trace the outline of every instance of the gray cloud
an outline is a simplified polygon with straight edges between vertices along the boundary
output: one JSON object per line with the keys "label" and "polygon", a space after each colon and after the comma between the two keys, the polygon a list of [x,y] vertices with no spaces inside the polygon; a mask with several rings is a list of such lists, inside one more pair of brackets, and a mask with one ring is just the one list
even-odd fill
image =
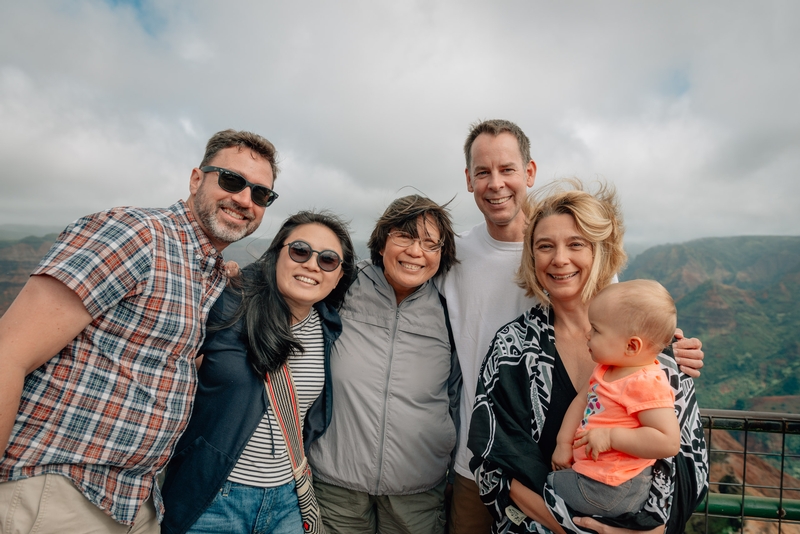
{"label": "gray cloud", "polygon": [[800,5],[794,2],[536,2],[367,2],[120,2],[56,1],[0,4],[0,163],[3,167],[0,224],[64,224],[85,213],[120,204],[163,206],[187,195],[190,169],[199,162],[208,135],[227,127],[253,130],[271,139],[281,151],[283,171],[276,185],[282,198],[269,210],[259,234],[269,235],[289,213],[306,207],[329,208],[351,219],[357,239],[366,239],[374,220],[394,197],[418,190],[443,203],[456,195],[452,208],[458,229],[466,229],[481,218],[464,184],[462,144],[471,121],[502,116],[519,123],[531,138],[540,184],[564,176],[614,181],[622,197],[630,242],[675,242],[703,236],[750,234],[797,234],[800,227],[797,178],[800,167],[800,74],[795,55],[800,46]]}

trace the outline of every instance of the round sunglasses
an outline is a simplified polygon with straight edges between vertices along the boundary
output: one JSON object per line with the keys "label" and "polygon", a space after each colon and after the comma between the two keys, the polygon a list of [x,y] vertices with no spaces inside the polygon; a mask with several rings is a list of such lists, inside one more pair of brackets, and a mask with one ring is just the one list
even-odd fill
{"label": "round sunglasses", "polygon": [[279,195],[266,186],[252,183],[236,172],[223,168],[212,166],[205,166],[199,169],[204,173],[211,172],[218,172],[218,185],[224,190],[231,193],[238,193],[248,187],[251,189],[251,196],[252,202],[261,207],[269,207]]}
{"label": "round sunglasses", "polygon": [[298,263],[304,263],[310,260],[314,252],[317,254],[317,263],[320,269],[327,272],[331,272],[337,269],[342,261],[339,255],[334,251],[330,250],[316,251],[306,242],[301,240],[297,240],[283,245],[288,247],[288,255],[294,261]]}

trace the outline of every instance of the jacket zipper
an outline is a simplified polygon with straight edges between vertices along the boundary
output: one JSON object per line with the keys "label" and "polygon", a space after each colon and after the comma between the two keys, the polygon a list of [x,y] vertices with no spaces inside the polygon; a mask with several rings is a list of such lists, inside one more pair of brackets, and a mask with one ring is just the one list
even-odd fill
{"label": "jacket zipper", "polygon": [[386,423],[388,407],[388,399],[390,384],[390,380],[393,362],[394,342],[396,337],[399,320],[400,311],[398,306],[395,311],[395,319],[390,340],[389,361],[387,368],[387,373],[385,382],[386,386],[384,390],[383,407],[383,411],[380,429],[382,430],[378,449],[378,470],[375,489],[375,494],[379,494],[379,489],[381,484],[383,465],[384,449],[386,430]]}

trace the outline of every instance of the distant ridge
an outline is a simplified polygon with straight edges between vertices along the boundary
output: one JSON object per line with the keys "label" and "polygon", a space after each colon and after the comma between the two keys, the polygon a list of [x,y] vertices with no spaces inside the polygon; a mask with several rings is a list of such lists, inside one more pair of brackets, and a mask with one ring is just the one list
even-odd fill
{"label": "distant ridge", "polygon": [[623,274],[623,278],[649,278],[658,280],[667,287],[676,299],[708,280],[747,289],[756,289],[768,286],[778,277],[797,269],[800,259],[800,236],[740,236],[742,237],[703,238],[679,244],[661,245],[650,248],[638,255]]}
{"label": "distant ridge", "polygon": [[0,241],[0,316],[4,313],[28,279],[29,275],[49,249],[57,237],[57,234],[53,233],[41,237],[31,236],[15,241]]}
{"label": "distant ridge", "polygon": [[50,225],[46,226],[32,225],[4,224],[0,225],[0,241],[16,241],[30,236],[41,237],[50,234],[58,234],[66,227],[68,222],[61,226],[54,226]]}

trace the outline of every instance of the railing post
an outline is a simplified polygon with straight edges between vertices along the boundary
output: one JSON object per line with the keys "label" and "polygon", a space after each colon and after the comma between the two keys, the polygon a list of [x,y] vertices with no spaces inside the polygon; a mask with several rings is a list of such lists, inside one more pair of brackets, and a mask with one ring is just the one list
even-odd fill
{"label": "railing post", "polygon": [[711,454],[713,450],[712,441],[712,437],[714,425],[714,420],[713,416],[709,416],[708,436],[708,440],[707,444],[708,448],[708,454],[709,462],[707,479],[708,489],[705,501],[705,520],[704,533],[709,534],[708,530],[709,526],[709,506],[710,500],[708,496],[710,492],[710,478],[712,458]]}
{"label": "railing post", "polygon": [[786,516],[786,511],[783,504],[784,482],[785,463],[786,441],[786,437],[788,426],[786,419],[782,419],[781,453],[781,462],[779,488],[779,503],[778,526],[778,534],[781,534],[783,518]]}
{"label": "railing post", "polygon": [[747,487],[747,461],[748,457],[747,453],[748,449],[748,442],[750,423],[749,419],[745,417],[744,421],[745,425],[744,434],[743,457],[742,491],[741,497],[742,501],[741,514],[740,519],[741,523],[740,532],[744,533],[745,509],[745,498]]}

